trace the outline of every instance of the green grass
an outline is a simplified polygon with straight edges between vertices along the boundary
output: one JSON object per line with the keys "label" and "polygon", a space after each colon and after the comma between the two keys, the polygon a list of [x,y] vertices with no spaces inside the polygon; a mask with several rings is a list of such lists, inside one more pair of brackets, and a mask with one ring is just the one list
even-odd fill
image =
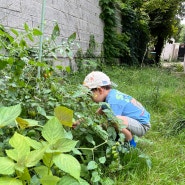
{"label": "green grass", "polygon": [[[156,185],[185,185],[185,162],[184,158],[185,154],[185,75],[177,75],[165,69],[159,68],[153,68],[147,67],[143,68],[139,68],[117,67],[113,66],[111,67],[104,67],[103,70],[111,79],[114,82],[119,86],[116,88],[125,93],[133,96],[143,104],[151,114],[151,121],[152,127],[149,131],[138,143],[138,149],[148,156],[152,160],[152,165],[151,169],[146,168],[146,164],[134,154],[137,150],[132,152],[124,157],[125,163],[125,167],[120,173],[115,175],[115,185]],[[78,80],[82,82],[85,75],[84,73]]]}

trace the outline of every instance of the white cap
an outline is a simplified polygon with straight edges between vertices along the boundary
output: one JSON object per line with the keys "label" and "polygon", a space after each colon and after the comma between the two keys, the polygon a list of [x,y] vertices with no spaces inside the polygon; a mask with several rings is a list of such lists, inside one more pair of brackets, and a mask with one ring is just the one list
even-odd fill
{"label": "white cap", "polygon": [[112,82],[111,82],[109,77],[105,74],[102,72],[98,71],[94,71],[90,73],[85,77],[84,83],[83,81],[83,85],[89,88],[90,89],[96,88],[99,87],[108,85],[112,85]]}

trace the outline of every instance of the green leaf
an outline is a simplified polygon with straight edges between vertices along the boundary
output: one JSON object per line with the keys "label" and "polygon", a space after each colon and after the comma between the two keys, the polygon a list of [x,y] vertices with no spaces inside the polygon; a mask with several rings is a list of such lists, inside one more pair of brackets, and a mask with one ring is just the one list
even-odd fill
{"label": "green leaf", "polygon": [[80,179],[80,175],[81,167],[79,162],[72,156],[68,154],[59,154],[61,155],[57,155],[53,157],[53,161],[58,168],[65,172],[70,174],[73,177],[79,180]]}
{"label": "green leaf", "polygon": [[63,139],[59,139],[55,144],[51,145],[49,151],[47,149],[47,152],[60,152],[64,153],[65,152],[69,152],[73,149],[74,149],[77,143],[77,141],[75,141],[65,138],[61,138]]}
{"label": "green leaf", "polygon": [[51,39],[54,40],[56,39],[56,37],[60,36],[60,29],[57,23],[55,23],[55,25],[51,35]]}
{"label": "green leaf", "polygon": [[20,114],[21,112],[21,107],[19,103],[18,105],[7,107],[1,107],[0,110],[0,128],[12,123]]}
{"label": "green leaf", "polygon": [[40,181],[42,185],[56,185],[57,183],[60,179],[59,177],[50,175],[46,175],[48,176],[44,176],[44,177],[40,179]]}
{"label": "green leaf", "polygon": [[95,142],[92,135],[88,134],[85,138],[86,138],[88,142],[93,144],[95,146],[96,143]]}
{"label": "green leaf", "polygon": [[[39,166],[34,168],[35,172],[40,176],[38,177],[43,177],[48,175],[48,167],[44,166]],[[49,169],[49,175],[52,175],[52,173]]]}
{"label": "green leaf", "polygon": [[29,27],[27,23],[25,23],[24,26],[25,31],[28,32],[29,31]]}
{"label": "green leaf", "polygon": [[58,119],[55,117],[53,117],[53,118],[49,120],[46,124],[46,126],[45,124],[42,131],[42,135],[49,143],[53,143],[62,138],[65,136],[64,128],[63,127],[60,123]]}
{"label": "green leaf", "polygon": [[70,176],[66,175],[67,176],[63,176],[60,181],[57,185],[88,185],[90,184],[86,181],[80,178],[81,179],[77,180],[74,178]]}
{"label": "green leaf", "polygon": [[72,123],[73,115],[73,110],[67,108],[63,106],[59,106],[54,109],[54,114],[59,120],[63,125],[67,126],[72,127],[73,121]]}
{"label": "green leaf", "polygon": [[101,183],[104,185],[115,185],[115,183],[110,177],[106,177],[106,178],[101,179]]}
{"label": "green leaf", "polygon": [[42,150],[38,149],[40,150],[35,150],[30,152],[28,156],[27,154],[26,161],[25,165],[28,167],[32,167],[36,165],[43,157],[45,150],[45,148],[41,149]]}
{"label": "green leaf", "polygon": [[16,132],[15,133],[9,141],[10,145],[16,149],[18,154],[18,158],[22,158],[23,155],[28,155],[30,151],[30,147],[26,141],[26,140],[25,136],[23,136],[19,134]]}
{"label": "green leaf", "polygon": [[73,42],[76,38],[76,32],[73,33],[73,34],[68,37],[68,43],[69,43]]}
{"label": "green leaf", "polygon": [[42,148],[43,145],[39,142],[37,142],[37,141],[32,139],[28,137],[25,137],[26,140],[29,146],[30,146],[34,149],[38,149]]}
{"label": "green leaf", "polygon": [[92,174],[92,178],[90,179],[94,182],[97,182],[101,180],[101,178],[98,173],[97,171],[93,171]]}
{"label": "green leaf", "polygon": [[23,172],[24,173],[17,171],[16,172],[17,177],[18,176],[20,180],[24,181],[27,180],[25,181],[30,181],[31,179],[31,178],[28,168],[25,168]]}
{"label": "green leaf", "polygon": [[4,69],[8,64],[8,62],[3,60],[1,60],[0,63],[0,70]]}
{"label": "green leaf", "polygon": [[10,159],[6,157],[0,157],[0,174],[6,175],[10,175],[14,173],[15,172],[15,168],[13,167],[15,167],[15,163]]}
{"label": "green leaf", "polygon": [[23,185],[22,181],[18,180],[14,178],[2,177],[0,177],[0,184],[3,185]]}
{"label": "green leaf", "polygon": [[70,66],[66,66],[68,67],[65,67],[66,72],[70,73],[71,71],[71,70]]}
{"label": "green leaf", "polygon": [[106,162],[106,157],[100,157],[99,160],[100,163],[103,164]]}
{"label": "green leaf", "polygon": [[33,31],[33,35],[36,36],[41,36],[42,34],[43,33],[39,30],[34,28]]}
{"label": "green leaf", "polygon": [[53,154],[49,153],[45,153],[43,157],[43,162],[47,167],[51,168],[52,164],[53,166],[53,161],[51,160],[53,156]]}
{"label": "green leaf", "polygon": [[27,46],[27,44],[25,40],[21,39],[19,45],[23,48]]}
{"label": "green leaf", "polygon": [[30,39],[29,40],[33,42],[34,40],[34,39],[31,33],[30,33],[26,36]]}
{"label": "green leaf", "polygon": [[12,28],[11,27],[11,31],[18,37],[19,35],[18,31]]}
{"label": "green leaf", "polygon": [[87,169],[90,170],[96,169],[98,166],[96,162],[94,161],[90,161],[87,166]]}
{"label": "green leaf", "polygon": [[46,117],[46,113],[44,109],[42,107],[38,106],[37,109],[38,113]]}
{"label": "green leaf", "polygon": [[6,150],[6,153],[8,157],[16,161],[18,160],[18,153],[16,149],[8,149],[10,150]]}

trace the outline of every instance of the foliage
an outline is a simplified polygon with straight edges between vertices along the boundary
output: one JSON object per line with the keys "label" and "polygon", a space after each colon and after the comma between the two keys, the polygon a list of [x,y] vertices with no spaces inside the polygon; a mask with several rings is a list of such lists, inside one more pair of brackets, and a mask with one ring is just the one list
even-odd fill
{"label": "foliage", "polygon": [[90,35],[89,46],[87,49],[87,50],[84,54],[81,48],[77,50],[75,60],[77,67],[77,72],[82,73],[88,73],[88,72],[96,69],[101,68],[101,57],[97,56],[96,54],[97,44],[95,40],[94,35]]}
{"label": "foliage", "polygon": [[180,30],[179,37],[177,40],[177,42],[181,43],[185,43],[185,25],[182,25]]}
{"label": "foliage", "polygon": [[147,1],[144,5],[145,10],[148,14],[150,18],[149,26],[152,37],[155,39],[154,44],[156,52],[156,57],[155,59],[158,64],[160,61],[160,54],[161,56],[163,46],[165,41],[170,38],[175,36],[178,32],[180,21],[180,19],[176,16],[181,13],[179,11],[181,7],[183,7],[182,1],[180,0],[173,1],[171,0],[166,1],[154,0],[150,0],[152,1]]}
{"label": "foliage", "polygon": [[[117,0],[108,2],[104,0],[100,0],[100,5],[102,8],[102,12],[100,16],[102,20],[103,20],[105,24],[104,31],[104,55],[106,59],[109,63],[115,63],[115,58],[121,58],[120,62],[123,64],[136,65],[142,62],[149,38],[148,17],[142,9],[142,4],[140,0],[136,1],[123,1]],[[121,34],[117,31],[116,12],[120,12],[121,16],[120,20],[121,22]]]}
{"label": "foliage", "polygon": [[145,52],[147,48],[147,45],[149,41],[149,34],[150,36],[148,22],[149,21],[148,16],[144,11],[142,8],[142,2],[141,0],[133,1],[127,0],[129,1],[124,1],[124,3],[121,2],[123,1],[118,1],[119,6],[120,6],[122,17],[122,32],[124,33],[130,38],[128,42],[128,46],[130,50],[130,55],[124,55],[122,59],[122,63],[125,63],[131,65],[136,65],[140,64],[143,60]]}
{"label": "foliage", "polygon": [[[1,166],[0,169],[0,174],[5,175],[1,179],[1,183],[8,183],[12,182],[19,184],[24,184],[26,183],[31,184],[32,180],[37,181],[37,184],[55,184],[64,177],[69,181],[71,179],[64,173],[69,174],[76,180],[80,180],[80,164],[73,156],[65,153],[72,151],[77,143],[77,141],[71,140],[70,134],[65,131],[61,123],[65,122],[65,118],[60,120],[56,117],[52,117],[43,127],[41,133],[41,138],[39,142],[28,137],[15,132],[9,140],[9,144],[11,145],[11,149],[5,150],[6,156],[4,157],[0,157]],[[17,120],[18,114],[20,111],[20,105],[10,107],[1,107],[0,117],[2,118],[0,124],[2,126],[14,123],[15,117],[19,127],[21,127],[23,120]],[[63,172],[61,179],[56,175],[56,168],[59,168]],[[63,114],[63,111],[59,110],[61,111],[57,113]],[[12,116],[11,112],[17,116]],[[27,127],[30,126],[28,121]],[[17,180],[16,175],[19,175]],[[72,116],[70,122],[72,123]]]}
{"label": "foliage", "polygon": [[[149,45],[155,48],[156,55],[155,56],[155,62],[159,64],[161,54],[163,46],[166,41],[172,37],[177,38],[181,29],[180,24],[180,17],[183,17],[184,5],[182,0],[170,1],[153,0],[147,1],[139,0],[135,1],[131,0],[115,0],[113,1],[101,0],[99,1],[102,11],[100,17],[104,22],[104,43],[103,41],[104,49],[104,57],[108,63],[115,63],[116,59],[120,59],[120,64],[136,65],[145,63],[148,64],[148,60],[146,55]],[[118,23],[120,20],[121,22],[120,30]],[[119,19],[117,22],[117,18]]]}
{"label": "foliage", "polygon": [[[2,176],[0,179],[2,183],[12,181],[18,184],[61,184],[65,183],[88,184],[103,184],[108,181],[113,184],[113,180],[109,176],[105,176],[106,167],[111,169],[110,174],[115,173],[123,169],[122,161],[120,160],[129,149],[124,144],[124,135],[120,133],[118,136],[113,126],[113,122],[119,124],[118,120],[114,118],[111,111],[107,110],[104,117],[95,114],[99,105],[92,102],[91,93],[85,88],[78,84],[76,76],[80,73],[67,74],[66,70],[62,67],[62,73],[59,72],[60,67],[51,65],[54,59],[56,59],[55,54],[58,50],[65,51],[70,55],[70,50],[69,45],[73,43],[75,34],[68,38],[66,45],[56,47],[52,40],[58,35],[58,26],[56,25],[50,39],[44,44],[43,61],[37,61],[37,47],[29,47],[28,43],[22,47],[18,41],[21,36],[25,40],[29,37],[27,32],[21,34],[17,31],[13,31],[16,35],[16,39],[7,32],[5,30],[1,32],[1,41],[5,38],[12,38],[2,48],[6,53],[6,58],[1,54],[1,60],[4,65],[1,69],[0,72],[3,77],[0,81],[0,91],[1,89],[0,101],[1,105],[0,110],[0,136],[1,144],[0,158],[1,162],[0,173]],[[22,67],[17,67],[19,74],[12,70],[12,66],[17,66],[17,63],[13,64],[8,60],[12,58],[23,63]],[[79,121],[82,123],[75,129],[72,128],[72,122]],[[37,76],[37,67],[41,67],[41,75],[40,80]],[[25,25],[25,30],[32,33],[34,31]],[[75,78],[75,82],[70,81],[73,76]],[[21,51],[24,57],[20,56]],[[38,82],[40,87],[38,90]]]}
{"label": "foliage", "polygon": [[129,39],[127,35],[123,33],[123,34],[116,31],[117,22],[116,24],[116,5],[115,0],[114,1],[108,0],[110,1],[104,0],[100,0],[99,3],[102,9],[102,13],[101,11],[100,17],[104,22],[104,40],[103,44],[104,48],[104,56],[107,63],[113,64],[115,63],[115,59],[117,59],[121,56],[128,55],[129,53],[129,49],[127,45],[127,42]]}

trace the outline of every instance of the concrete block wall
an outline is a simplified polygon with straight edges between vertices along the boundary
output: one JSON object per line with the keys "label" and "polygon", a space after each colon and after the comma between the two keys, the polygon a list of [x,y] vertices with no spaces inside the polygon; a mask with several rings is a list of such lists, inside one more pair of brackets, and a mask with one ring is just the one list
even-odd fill
{"label": "concrete block wall", "polygon": [[[76,40],[79,44],[84,52],[88,47],[90,35],[95,35],[95,40],[97,44],[97,52],[100,53],[103,40],[104,37],[103,32],[103,23],[99,17],[101,10],[99,6],[99,0],[46,0],[45,16],[45,20],[44,35],[51,35],[55,20],[59,24],[60,30],[61,38],[68,38],[72,33],[76,32],[77,36]],[[42,0],[0,0],[0,23],[6,28],[12,28],[22,30],[25,22],[32,28],[39,27],[41,23]]]}

